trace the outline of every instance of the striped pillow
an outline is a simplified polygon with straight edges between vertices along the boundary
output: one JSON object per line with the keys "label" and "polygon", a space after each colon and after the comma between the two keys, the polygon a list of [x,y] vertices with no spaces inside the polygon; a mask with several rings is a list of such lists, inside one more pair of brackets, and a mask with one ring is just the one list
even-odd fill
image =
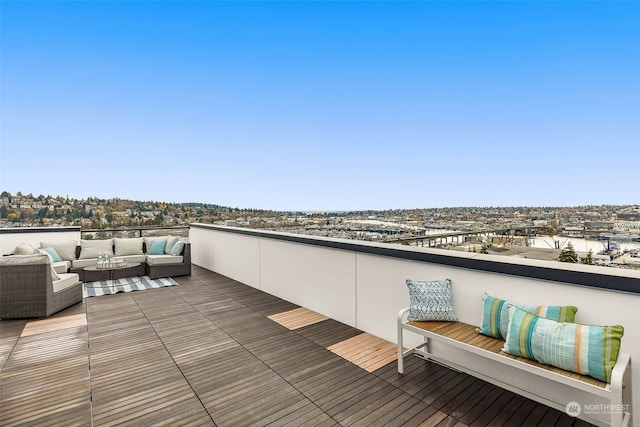
{"label": "striped pillow", "polygon": [[588,375],[595,378],[609,383],[612,370],[617,360],[624,329],[621,325],[611,326],[595,326],[572,323],[564,323],[536,316],[510,304],[508,308],[509,320],[506,341],[502,350],[513,355],[526,357],[539,362],[584,375]]}
{"label": "striped pillow", "polygon": [[[489,295],[485,293],[483,299],[484,306],[481,327],[477,329],[477,332],[488,336],[505,339],[509,319],[507,310],[508,302]],[[578,309],[574,306],[533,306],[513,304],[523,310],[538,316],[562,322],[573,322]]]}

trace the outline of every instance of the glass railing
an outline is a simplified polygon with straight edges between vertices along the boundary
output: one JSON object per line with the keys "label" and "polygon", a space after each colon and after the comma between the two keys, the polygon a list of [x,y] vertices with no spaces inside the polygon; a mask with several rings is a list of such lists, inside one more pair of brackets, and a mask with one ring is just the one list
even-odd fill
{"label": "glass railing", "polygon": [[176,226],[174,227],[133,227],[119,228],[93,229],[81,230],[81,239],[89,240],[94,239],[94,240],[116,238],[153,237],[171,235],[189,238],[189,226]]}

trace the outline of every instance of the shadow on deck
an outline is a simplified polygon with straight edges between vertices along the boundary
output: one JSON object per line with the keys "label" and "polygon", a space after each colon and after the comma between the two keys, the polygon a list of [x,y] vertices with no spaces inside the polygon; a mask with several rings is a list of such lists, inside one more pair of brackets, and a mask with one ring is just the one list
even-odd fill
{"label": "shadow on deck", "polygon": [[[407,359],[404,376],[397,375],[395,359],[384,352],[365,352],[352,346],[370,339],[360,331],[333,320],[305,312],[297,306],[195,265],[192,276],[175,278],[179,286],[90,298],[42,322],[2,321],[0,339],[1,395],[0,425],[192,425],[238,426],[243,425],[327,425],[370,426],[387,425],[472,426],[524,425],[587,425],[565,414],[472,377],[411,356]],[[355,359],[363,368],[345,359],[359,353]]]}

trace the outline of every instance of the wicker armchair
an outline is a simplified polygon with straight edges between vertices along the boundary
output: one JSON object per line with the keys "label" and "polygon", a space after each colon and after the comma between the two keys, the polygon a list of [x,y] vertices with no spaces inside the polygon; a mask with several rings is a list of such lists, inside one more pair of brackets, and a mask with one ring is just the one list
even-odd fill
{"label": "wicker armchair", "polygon": [[77,273],[60,274],[58,280],[53,280],[52,268],[46,255],[19,255],[0,258],[0,318],[5,319],[46,317],[83,300],[82,284]]}
{"label": "wicker armchair", "polygon": [[146,275],[152,279],[168,277],[174,277],[191,275],[191,252],[190,243],[185,243],[182,254],[183,259],[182,263],[168,264],[164,264],[150,265],[147,261],[146,266]]}

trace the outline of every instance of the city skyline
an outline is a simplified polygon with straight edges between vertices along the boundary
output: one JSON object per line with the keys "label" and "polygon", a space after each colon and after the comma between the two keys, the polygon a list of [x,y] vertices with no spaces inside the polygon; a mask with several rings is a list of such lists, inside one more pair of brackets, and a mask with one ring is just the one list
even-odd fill
{"label": "city skyline", "polygon": [[346,211],[478,206],[568,206],[637,204],[640,107],[640,5],[636,2],[225,2],[2,2],[1,189],[83,198],[91,197],[202,203],[283,211]]}

